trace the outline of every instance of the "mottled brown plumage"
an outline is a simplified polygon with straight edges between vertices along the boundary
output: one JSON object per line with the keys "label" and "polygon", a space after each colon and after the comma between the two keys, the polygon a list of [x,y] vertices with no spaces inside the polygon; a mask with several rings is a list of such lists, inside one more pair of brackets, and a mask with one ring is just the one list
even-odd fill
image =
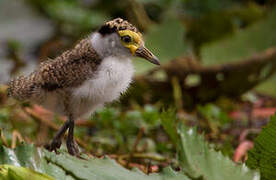
{"label": "mottled brown plumage", "polygon": [[[51,59],[41,63],[38,69],[32,73],[28,76],[21,76],[9,82],[8,95],[15,98],[19,100],[30,100],[40,101],[44,93],[41,91],[52,91],[65,88],[71,87],[75,87],[80,85],[87,79],[91,77],[97,66],[101,62],[100,58],[94,50],[88,37],[81,41],[71,50],[66,51],[55,59]],[[136,27],[131,24],[127,21],[120,18],[115,19],[107,22],[100,28],[99,32],[103,34],[115,32],[121,30],[130,30],[139,33]]]}
{"label": "mottled brown plumage", "polygon": [[[97,66],[101,62],[100,58],[94,50],[88,37],[81,41],[71,50],[66,51],[55,59],[51,59],[41,63],[38,69],[32,73],[28,76],[20,76],[10,81],[8,91],[8,96],[13,97],[19,100],[30,100],[41,101],[42,95],[45,94],[41,91],[53,91],[59,89],[78,86],[87,79],[91,77]],[[99,31],[100,32],[104,33],[102,34],[115,32],[119,30],[130,30],[139,33],[136,27],[131,24],[127,21],[120,18],[115,19],[107,22],[103,25]]]}
{"label": "mottled brown plumage", "polygon": [[8,95],[13,97],[19,100],[26,100],[30,99],[36,101],[40,101],[42,95],[45,94],[43,91],[49,92],[52,91],[75,87],[81,85],[84,81],[92,76],[97,66],[101,61],[100,57],[96,53],[91,45],[90,41],[88,38],[79,42],[72,50],[66,51],[55,59],[51,59],[41,63],[38,69],[32,73],[28,76],[21,76],[9,82]]}

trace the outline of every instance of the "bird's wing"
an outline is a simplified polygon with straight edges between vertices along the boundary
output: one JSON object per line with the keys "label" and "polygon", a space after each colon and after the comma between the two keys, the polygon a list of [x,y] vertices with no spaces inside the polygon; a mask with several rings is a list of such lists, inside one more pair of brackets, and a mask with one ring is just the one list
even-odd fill
{"label": "bird's wing", "polygon": [[100,63],[100,58],[92,47],[90,42],[85,41],[81,41],[73,50],[64,52],[62,55],[53,60],[51,60],[46,63],[41,64],[39,70],[38,74],[40,75],[40,79],[41,87],[46,90],[51,91],[62,88],[75,87],[80,85],[87,79],[91,77],[94,73],[98,64]]}
{"label": "bird's wing", "polygon": [[77,44],[74,49],[69,51],[65,51],[63,54],[52,60],[49,60],[40,64],[39,68],[28,76],[21,76],[13,80],[9,84],[9,91],[8,89],[9,96],[11,96],[21,100],[28,99],[35,99],[41,95],[42,91],[53,91],[66,88],[72,87],[76,87],[82,84],[86,79],[91,77],[95,71],[97,66],[101,61],[101,60],[95,51],[92,47],[90,42],[88,39],[84,39]]}
{"label": "bird's wing", "polygon": [[80,84],[85,80],[86,80],[86,76],[90,76],[93,71],[93,69],[88,62],[83,59],[79,58],[66,57],[66,59],[64,59],[61,55],[59,58],[53,61],[40,65],[40,67],[37,73],[37,74],[40,78],[39,84],[41,85],[41,88],[47,91],[53,91],[59,89],[70,87],[78,86]]}

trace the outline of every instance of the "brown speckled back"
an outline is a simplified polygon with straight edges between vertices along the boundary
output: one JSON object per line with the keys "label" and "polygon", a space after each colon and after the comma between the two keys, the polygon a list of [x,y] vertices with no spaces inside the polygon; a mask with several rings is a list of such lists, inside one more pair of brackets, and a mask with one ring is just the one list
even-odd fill
{"label": "brown speckled back", "polygon": [[28,76],[21,76],[15,79],[10,81],[8,91],[8,95],[17,99],[21,100],[42,98],[41,96],[46,92],[50,92],[58,90],[60,91],[70,88],[76,87],[82,84],[84,81],[92,76],[101,60],[97,53],[95,51],[92,46],[89,37],[79,42],[73,49],[69,51],[65,51],[63,54],[52,60],[50,60],[41,63],[37,70],[32,73]]}

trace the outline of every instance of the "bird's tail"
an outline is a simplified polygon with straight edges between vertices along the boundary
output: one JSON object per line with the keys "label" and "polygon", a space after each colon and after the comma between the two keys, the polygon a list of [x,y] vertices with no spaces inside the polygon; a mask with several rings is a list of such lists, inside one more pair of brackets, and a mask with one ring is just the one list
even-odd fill
{"label": "bird's tail", "polygon": [[40,86],[36,83],[35,78],[35,74],[32,74],[28,76],[20,76],[12,80],[8,83],[8,88],[7,93],[8,97],[12,97],[19,100],[27,100],[33,98],[37,93]]}

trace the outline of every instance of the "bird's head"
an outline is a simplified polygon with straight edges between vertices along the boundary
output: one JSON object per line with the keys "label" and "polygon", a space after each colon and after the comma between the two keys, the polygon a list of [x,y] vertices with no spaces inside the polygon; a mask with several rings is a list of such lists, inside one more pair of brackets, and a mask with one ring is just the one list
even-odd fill
{"label": "bird's head", "polygon": [[134,56],[143,58],[154,64],[160,65],[158,58],[151,52],[145,47],[142,35],[133,25],[126,21],[120,18],[115,19],[107,22],[98,30],[98,35],[99,37],[95,37],[93,45],[102,54],[106,56],[110,55],[117,56],[117,55]]}

